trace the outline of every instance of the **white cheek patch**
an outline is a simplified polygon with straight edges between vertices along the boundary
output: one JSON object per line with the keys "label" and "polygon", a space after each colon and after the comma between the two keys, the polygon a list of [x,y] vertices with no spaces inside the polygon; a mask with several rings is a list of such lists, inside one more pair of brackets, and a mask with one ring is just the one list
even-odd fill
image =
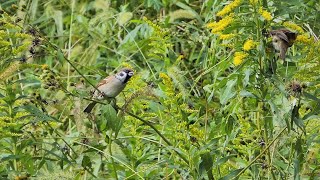
{"label": "white cheek patch", "polygon": [[279,45],[275,42],[272,43],[274,47],[278,52],[280,50]]}
{"label": "white cheek patch", "polygon": [[117,79],[122,82],[124,82],[127,76],[127,74],[122,75],[124,76],[116,75],[116,79]]}

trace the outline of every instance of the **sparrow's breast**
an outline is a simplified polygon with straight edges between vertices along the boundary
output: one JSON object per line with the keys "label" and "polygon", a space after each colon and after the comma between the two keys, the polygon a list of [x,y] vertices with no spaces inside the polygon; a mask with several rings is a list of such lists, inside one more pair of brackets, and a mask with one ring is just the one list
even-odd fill
{"label": "sparrow's breast", "polygon": [[[103,92],[106,97],[115,97],[124,89],[125,85],[120,81],[116,79],[114,80],[109,82],[98,87],[98,89],[102,92]],[[96,91],[94,94],[94,96],[98,99],[104,99],[103,95]]]}

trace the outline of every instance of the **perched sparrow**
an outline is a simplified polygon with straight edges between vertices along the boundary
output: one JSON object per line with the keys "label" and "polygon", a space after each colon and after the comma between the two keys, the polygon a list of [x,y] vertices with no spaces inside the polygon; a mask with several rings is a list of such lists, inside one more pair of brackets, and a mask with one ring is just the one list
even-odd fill
{"label": "perched sparrow", "polygon": [[280,58],[284,60],[285,59],[285,55],[287,51],[287,49],[293,45],[293,43],[297,36],[297,33],[289,31],[290,30],[284,29],[280,29],[278,30],[274,30],[270,31],[270,35],[272,36],[272,43],[274,47],[277,51],[280,51]]}
{"label": "perched sparrow", "polygon": [[[95,90],[93,94],[93,98],[96,99],[101,100],[105,98],[113,98],[115,97],[125,88],[126,84],[131,77],[132,77],[134,73],[133,70],[132,70],[128,68],[125,68],[121,70],[121,71],[114,75],[106,77],[106,78],[101,81],[100,82],[97,86],[97,89],[99,89],[99,91]],[[96,102],[92,102],[85,108],[84,112],[89,113],[90,113],[94,106],[95,106]]]}

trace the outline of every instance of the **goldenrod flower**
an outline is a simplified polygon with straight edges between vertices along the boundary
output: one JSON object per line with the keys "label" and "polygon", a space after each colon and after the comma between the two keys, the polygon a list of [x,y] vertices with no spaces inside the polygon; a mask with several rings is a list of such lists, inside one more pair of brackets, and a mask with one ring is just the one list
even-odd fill
{"label": "goldenrod flower", "polygon": [[159,75],[161,79],[162,78],[163,81],[162,81],[166,88],[165,89],[166,95],[169,96],[169,97],[174,95],[174,88],[173,83],[171,79],[168,75],[164,73],[160,73]]}
{"label": "goldenrod flower", "polygon": [[255,46],[255,42],[252,40],[250,39],[248,40],[244,43],[243,48],[244,51],[248,51],[254,48]]}
{"label": "goldenrod flower", "polygon": [[258,1],[260,0],[249,0],[250,4],[254,6],[254,5],[258,4]]}
{"label": "goldenrod flower", "polygon": [[0,46],[3,46],[1,47],[6,46],[11,46],[11,43],[8,41],[0,40]]}
{"label": "goldenrod flower", "polygon": [[241,4],[241,0],[234,0],[233,2],[225,6],[222,10],[217,13],[217,16],[223,16],[230,13],[231,12]]}
{"label": "goldenrod flower", "polygon": [[234,21],[234,17],[233,19],[234,14],[233,13],[228,16],[222,19],[218,22],[214,22],[207,24],[207,27],[212,29],[212,33],[216,33],[215,34],[222,31]]}
{"label": "goldenrod flower", "polygon": [[221,46],[226,47],[232,49],[234,49],[235,46],[234,43],[229,43],[225,44],[220,44]]}
{"label": "goldenrod flower", "polygon": [[189,126],[191,135],[197,138],[198,139],[203,139],[204,135],[204,131],[201,129],[200,129],[199,125],[194,124]]}
{"label": "goldenrod flower", "polygon": [[305,35],[298,35],[295,41],[298,42],[305,43],[303,44],[308,44],[312,43],[312,39],[309,38]]}
{"label": "goldenrod flower", "polygon": [[219,37],[220,40],[227,40],[232,38],[236,36],[236,34],[220,34]]}
{"label": "goldenrod flower", "polygon": [[134,69],[131,64],[130,64],[126,62],[122,62],[121,65],[123,68],[127,68]]}
{"label": "goldenrod flower", "polygon": [[242,64],[244,58],[245,58],[249,55],[243,52],[235,52],[234,59],[233,60],[233,64],[236,66],[240,66],[238,65]]}
{"label": "goldenrod flower", "polygon": [[270,12],[267,11],[262,9],[262,7],[260,7],[259,12],[264,19],[268,21],[271,21],[272,20],[272,16]]}
{"label": "goldenrod flower", "polygon": [[181,61],[184,57],[184,55],[180,54],[182,55],[179,55],[176,61]]}
{"label": "goldenrod flower", "polygon": [[43,64],[42,66],[41,64],[41,67],[43,70],[48,69],[48,65],[47,64]]}
{"label": "goldenrod flower", "polygon": [[14,73],[20,69],[18,68],[22,65],[18,62],[13,62],[15,63],[10,64],[10,66],[5,69],[1,74],[0,72],[0,80],[5,80],[10,76],[14,74]]}
{"label": "goldenrod flower", "polygon": [[304,31],[301,27],[296,24],[292,22],[287,21],[283,23],[283,26],[287,27],[293,30],[295,30],[302,34],[303,32],[304,34]]}

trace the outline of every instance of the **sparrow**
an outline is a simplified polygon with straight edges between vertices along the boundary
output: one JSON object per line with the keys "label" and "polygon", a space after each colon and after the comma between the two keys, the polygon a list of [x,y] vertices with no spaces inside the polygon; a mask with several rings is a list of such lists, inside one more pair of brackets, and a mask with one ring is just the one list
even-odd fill
{"label": "sparrow", "polygon": [[272,38],[272,43],[274,48],[278,51],[280,51],[280,59],[285,59],[285,56],[288,48],[292,46],[297,36],[297,33],[291,31],[287,29],[281,29],[277,30],[274,30],[270,31],[270,34]]}
{"label": "sparrow", "polygon": [[[98,85],[97,84],[97,89],[100,91],[94,90],[92,98],[95,99],[100,100],[110,98],[114,98],[124,89],[126,85],[129,80],[134,74],[133,70],[128,68],[125,68],[121,70],[116,74],[111,76],[109,76],[100,81]],[[84,112],[89,113],[91,112],[93,108],[96,104],[96,102],[92,102],[85,108]]]}

